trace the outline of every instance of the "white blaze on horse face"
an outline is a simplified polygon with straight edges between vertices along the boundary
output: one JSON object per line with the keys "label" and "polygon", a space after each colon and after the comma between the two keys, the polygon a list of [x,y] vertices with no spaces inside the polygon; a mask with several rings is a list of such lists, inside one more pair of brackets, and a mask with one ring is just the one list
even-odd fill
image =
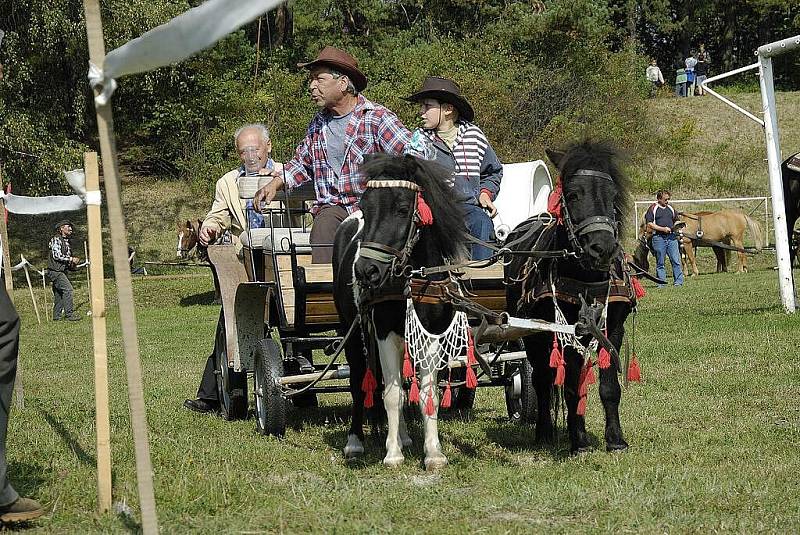
{"label": "white blaze on horse face", "polygon": [[403,462],[404,458],[402,451],[402,441],[400,433],[400,414],[402,406],[402,378],[401,374],[403,354],[403,338],[394,332],[390,332],[386,338],[377,340],[378,351],[380,358],[384,383],[384,403],[387,415],[387,431],[386,446],[387,452],[383,461],[386,466],[398,466]]}
{"label": "white blaze on horse face", "polygon": [[176,255],[178,258],[182,258],[182,243],[184,235],[184,231],[182,229],[178,234],[176,250]]}

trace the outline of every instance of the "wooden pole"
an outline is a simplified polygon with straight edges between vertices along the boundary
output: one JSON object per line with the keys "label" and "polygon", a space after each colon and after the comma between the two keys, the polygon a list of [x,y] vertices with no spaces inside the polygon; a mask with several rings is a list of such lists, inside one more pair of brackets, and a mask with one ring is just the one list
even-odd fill
{"label": "wooden pole", "polygon": [[[4,199],[0,198],[0,238],[2,241],[3,259],[2,257],[5,286],[10,299],[13,304],[13,283],[11,270],[10,253],[10,244],[7,231],[5,203]],[[24,391],[22,377],[22,359],[18,357],[17,362],[17,368],[14,388],[15,398],[15,405],[20,409],[24,408]],[[3,188],[2,170],[0,168],[0,189]]]}
{"label": "wooden pole", "polygon": [[[110,510],[112,500],[110,434],[109,397],[106,322],[104,294],[104,276],[102,252],[101,213],[101,205],[89,203],[87,198],[87,220],[89,244],[87,259],[89,263],[89,278],[94,281],[90,285],[90,303],[92,315],[94,351],[96,414],[97,478],[98,486],[98,509],[101,514]],[[84,156],[84,165],[87,192],[99,191],[99,172],[96,152],[86,152]]]}
{"label": "wooden pole", "polygon": [[258,23],[256,51],[255,68],[254,72],[253,87],[254,93],[258,85],[257,84],[260,58],[260,44],[261,32],[262,18],[264,18],[259,16]]}
{"label": "wooden pole", "polygon": [[[41,325],[41,320],[36,299],[34,293],[31,282],[28,269],[27,263],[23,265],[23,267],[25,273],[26,279],[30,294],[38,324]],[[21,258],[24,262],[24,256],[23,258],[21,254]]]}
{"label": "wooden pole", "polygon": [[[134,438],[137,480],[141,512],[142,530],[145,535],[158,535],[158,525],[153,486],[153,475],[148,438],[147,423],[143,395],[142,376],[131,277],[128,260],[126,229],[123,217],[111,102],[103,106],[95,106],[102,160],[115,275],[117,285],[122,337],[125,356],[132,429]],[[85,15],[90,61],[102,68],[105,56],[99,0],[84,0]]]}
{"label": "wooden pole", "polygon": [[[84,239],[84,259],[88,262],[86,266],[87,288],[88,297],[88,301],[90,309],[86,314],[91,314],[92,310],[92,297],[91,268],[90,270],[91,263],[89,260],[89,253],[87,247],[87,243]],[[96,158],[96,153],[91,153],[95,155],[95,165],[97,165]],[[99,176],[98,179],[98,185],[96,189],[99,191]],[[84,159],[86,162],[86,154],[90,154],[85,152]],[[87,206],[87,213],[88,211],[88,204]],[[101,257],[102,255],[102,249],[101,251]]]}
{"label": "wooden pole", "polygon": [[47,290],[46,279],[43,271],[42,275],[43,297],[44,309],[46,321],[50,321],[52,319],[47,298]]}

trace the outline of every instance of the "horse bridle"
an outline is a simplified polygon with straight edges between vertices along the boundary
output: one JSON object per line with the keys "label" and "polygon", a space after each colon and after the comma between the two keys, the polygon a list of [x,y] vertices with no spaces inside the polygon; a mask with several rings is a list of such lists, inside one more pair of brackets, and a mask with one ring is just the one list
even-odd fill
{"label": "horse bridle", "polygon": [[[596,231],[605,231],[610,232],[617,238],[619,225],[614,217],[602,216],[590,216],[582,220],[577,224],[573,223],[572,219],[569,213],[562,189],[560,202],[562,211],[563,222],[567,232],[569,240],[579,256],[582,256],[583,249],[579,242],[579,237],[585,234]],[[609,174],[596,170],[580,169],[568,175],[571,177],[579,177],[596,178],[609,181],[613,183],[613,177]]]}
{"label": "horse bridle", "polygon": [[392,276],[396,278],[404,277],[408,279],[411,275],[412,267],[408,262],[414,247],[419,239],[420,228],[418,224],[420,220],[418,196],[423,189],[417,184],[406,180],[371,180],[366,183],[366,188],[404,188],[416,192],[414,208],[410,215],[406,240],[402,249],[397,249],[381,243],[369,241],[361,241],[359,251],[359,256],[371,259],[390,266],[388,272]]}

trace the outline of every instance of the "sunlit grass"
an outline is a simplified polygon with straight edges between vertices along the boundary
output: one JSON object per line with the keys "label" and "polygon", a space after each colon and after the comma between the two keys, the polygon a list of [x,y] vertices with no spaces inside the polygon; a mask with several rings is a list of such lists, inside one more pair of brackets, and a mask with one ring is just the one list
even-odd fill
{"label": "sunlit grass", "polygon": [[[634,531],[794,531],[800,528],[796,445],[800,435],[800,415],[796,402],[800,393],[800,318],[783,314],[777,291],[777,278],[764,255],[760,269],[750,274],[701,275],[681,288],[649,289],[636,318],[636,349],[642,362],[645,382],[625,389],[620,413],[631,451],[612,455],[604,452],[602,412],[595,389],[589,396],[588,427],[599,449],[577,457],[568,457],[566,437],[552,449],[534,446],[532,430],[507,423],[501,389],[480,389],[472,419],[442,420],[441,437],[450,465],[436,475],[422,470],[421,427],[412,425],[413,445],[402,468],[388,471],[381,464],[383,437],[368,438],[366,462],[348,466],[342,456],[350,404],[347,395],[320,395],[321,408],[293,411],[284,440],[257,436],[254,421],[228,422],[182,409],[182,399],[193,396],[210,346],[218,308],[209,304],[210,277],[135,280],[135,291],[158,510],[162,531],[170,533],[353,531],[431,532]],[[26,408],[13,411],[8,442],[11,481],[21,493],[41,499],[50,513],[34,526],[45,533],[125,531],[132,521],[114,515],[96,516],[91,322],[36,324],[26,292],[15,292],[24,319],[21,352]],[[137,512],[136,482],[118,318],[113,308],[109,316],[109,334],[114,500],[127,502]],[[107,287],[113,303],[113,284]]]}

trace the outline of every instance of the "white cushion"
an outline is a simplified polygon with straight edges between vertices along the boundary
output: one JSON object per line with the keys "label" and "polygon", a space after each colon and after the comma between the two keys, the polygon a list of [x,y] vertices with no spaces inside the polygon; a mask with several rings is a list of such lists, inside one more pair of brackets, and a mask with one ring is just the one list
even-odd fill
{"label": "white cushion", "polygon": [[251,239],[253,244],[253,249],[261,249],[282,252],[289,252],[289,235],[291,231],[291,239],[299,252],[310,252],[310,229],[294,228],[259,228],[253,229],[249,232],[244,232],[240,235],[240,239],[244,247],[250,247]]}
{"label": "white cushion", "polygon": [[510,231],[518,225],[532,216],[546,211],[547,207],[548,196],[552,190],[552,181],[546,165],[542,160],[537,161],[507,164],[503,164],[503,176],[499,193],[494,203],[499,212],[493,220],[496,233],[501,225],[506,225]]}

